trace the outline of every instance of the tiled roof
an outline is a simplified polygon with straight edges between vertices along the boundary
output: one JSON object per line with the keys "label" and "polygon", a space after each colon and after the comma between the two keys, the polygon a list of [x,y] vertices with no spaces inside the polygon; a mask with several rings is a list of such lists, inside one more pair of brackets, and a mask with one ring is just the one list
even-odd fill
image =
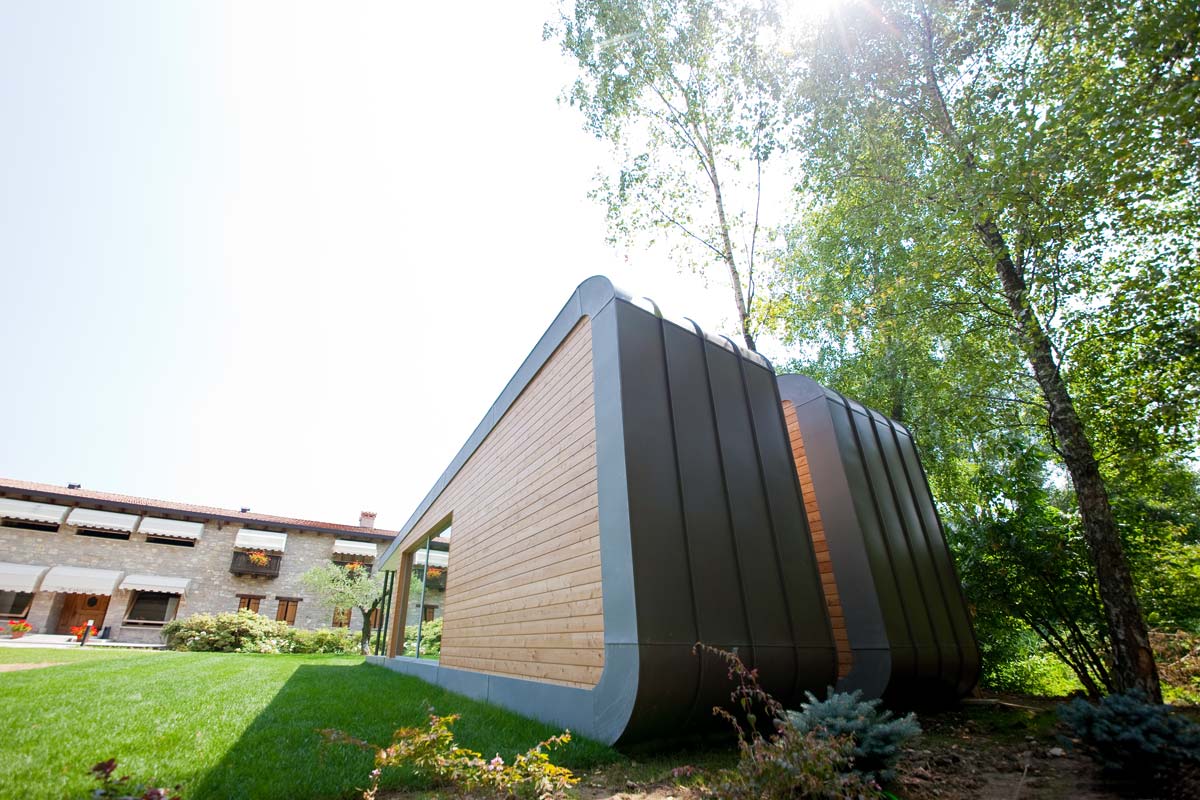
{"label": "tiled roof", "polygon": [[374,538],[393,538],[397,531],[255,513],[205,506],[167,501],[82,489],[71,489],[61,486],[4,478],[0,478],[0,495],[27,495],[58,500],[72,500],[91,506],[138,510],[144,512],[172,513],[218,519],[224,521],[252,523],[333,533],[341,533]]}

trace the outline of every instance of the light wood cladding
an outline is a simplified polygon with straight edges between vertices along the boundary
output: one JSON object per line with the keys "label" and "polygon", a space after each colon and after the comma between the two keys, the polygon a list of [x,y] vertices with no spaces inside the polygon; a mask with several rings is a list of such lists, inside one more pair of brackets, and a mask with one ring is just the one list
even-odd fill
{"label": "light wood cladding", "polygon": [[440,663],[444,666],[592,688],[600,679],[604,655],[597,489],[595,421],[590,320],[579,322],[417,523],[401,549],[411,550],[448,515],[452,520]]}
{"label": "light wood cladding", "polygon": [[844,615],[827,544],[826,534],[814,491],[810,469],[794,405],[790,400],[783,400],[782,405],[793,456],[802,492],[806,514],[815,551],[823,592],[831,621],[838,657],[838,677],[843,678],[849,674],[853,661]]}

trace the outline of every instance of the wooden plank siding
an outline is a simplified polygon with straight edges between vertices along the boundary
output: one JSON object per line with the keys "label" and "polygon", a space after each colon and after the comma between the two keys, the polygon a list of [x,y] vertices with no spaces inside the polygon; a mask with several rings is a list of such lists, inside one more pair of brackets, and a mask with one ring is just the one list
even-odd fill
{"label": "wooden plank siding", "polygon": [[589,688],[597,685],[603,668],[604,654],[597,487],[595,414],[590,319],[579,322],[413,528],[402,549],[411,553],[426,535],[450,517],[451,531],[440,663],[444,666]]}
{"label": "wooden plank siding", "polygon": [[795,463],[818,566],[822,589],[830,616],[838,658],[838,677],[843,678],[848,675],[853,664],[853,655],[849,642],[845,619],[837,587],[823,523],[813,487],[810,469],[794,405],[790,400],[783,400],[782,405],[793,457]]}

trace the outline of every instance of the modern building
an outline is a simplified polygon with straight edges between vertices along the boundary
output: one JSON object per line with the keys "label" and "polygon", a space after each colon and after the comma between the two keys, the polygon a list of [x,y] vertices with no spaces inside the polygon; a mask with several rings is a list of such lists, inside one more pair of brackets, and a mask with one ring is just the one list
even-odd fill
{"label": "modern building", "polygon": [[[686,319],[668,319],[652,301],[620,291],[601,276],[579,285],[470,437],[374,566],[391,589],[377,632],[374,662],[607,742],[667,737],[711,723],[713,705],[728,703],[731,686],[723,663],[693,652],[697,641],[733,651],[757,671],[763,687],[789,708],[838,681],[880,694],[953,698],[973,687],[979,667],[972,626],[910,436],[901,459],[877,436],[853,448],[820,428],[816,389],[782,391],[769,362]],[[421,646],[427,620],[440,619],[438,649]],[[874,420],[893,439],[899,429]],[[436,582],[437,609],[427,606]],[[856,459],[870,462],[866,476]]]}
{"label": "modern building", "polygon": [[302,628],[362,625],[358,610],[329,611],[307,595],[299,577],[312,566],[329,562],[371,564],[396,533],[374,528],[375,514],[363,511],[357,525],[344,525],[143,498],[0,478],[0,621],[25,618],[37,633],[66,634],[91,619],[103,637],[115,642],[158,643],[162,626],[176,617],[248,609]]}

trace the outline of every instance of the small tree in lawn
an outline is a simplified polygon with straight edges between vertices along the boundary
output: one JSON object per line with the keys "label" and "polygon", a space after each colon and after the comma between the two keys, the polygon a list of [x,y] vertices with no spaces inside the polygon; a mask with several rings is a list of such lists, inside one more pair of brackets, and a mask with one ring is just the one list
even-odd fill
{"label": "small tree in lawn", "polygon": [[301,576],[301,580],[308,590],[315,594],[319,603],[332,611],[347,608],[358,608],[362,614],[361,650],[364,655],[369,653],[370,615],[377,607],[383,592],[382,576],[372,574],[366,565],[354,563],[344,566],[332,562],[309,569]]}

